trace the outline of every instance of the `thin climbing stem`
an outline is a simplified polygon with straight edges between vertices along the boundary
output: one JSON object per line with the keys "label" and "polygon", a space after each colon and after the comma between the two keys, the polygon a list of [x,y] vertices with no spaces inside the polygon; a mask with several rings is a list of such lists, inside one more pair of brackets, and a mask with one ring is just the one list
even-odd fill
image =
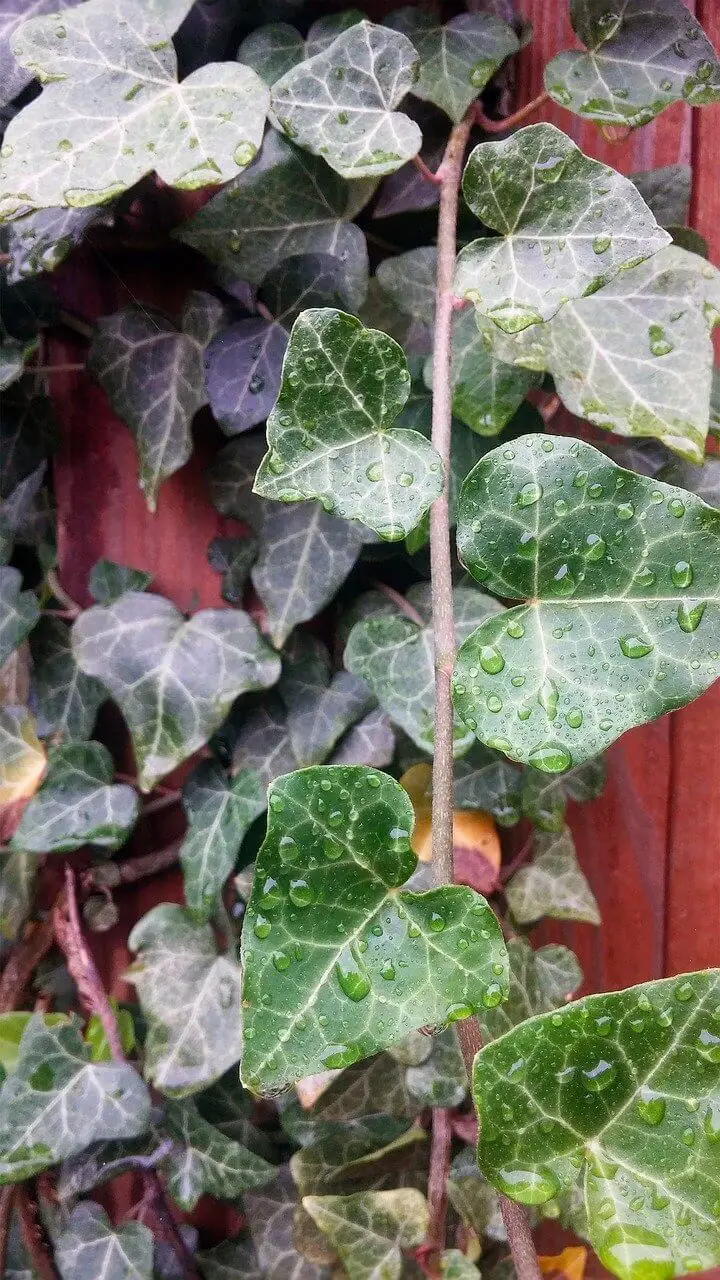
{"label": "thin climbing stem", "polygon": [[429,1255],[430,1270],[437,1272],[439,1256],[445,1248],[447,1215],[447,1180],[449,1168],[452,1137],[451,1113],[447,1108],[433,1108],[430,1158],[427,1196],[428,1200],[429,1222],[426,1245]]}
{"label": "thin climbing stem", "polygon": [[493,120],[486,115],[480,102],[475,104],[475,122],[484,132],[489,134],[502,133],[514,129],[544,106],[549,100],[549,94],[543,92],[514,113],[500,120]]}
{"label": "thin climbing stem", "polygon": [[435,185],[442,185],[443,180],[439,173],[432,171],[418,153],[412,160],[414,166],[424,179]]}
{"label": "thin climbing stem", "polygon": [[374,588],[383,594],[406,616],[418,626],[424,627],[425,623],[422,617],[409,601],[393,588],[386,584],[379,581],[374,582]]}
{"label": "thin climbing stem", "polygon": [[[455,650],[448,481],[450,458],[452,407],[451,353],[452,319],[454,306],[453,279],[457,247],[457,211],[464,158],[475,113],[472,107],[461,122],[453,128],[437,175],[441,179],[437,247],[436,306],[433,359],[432,443],[443,461],[445,482],[442,494],[430,509],[430,539],[435,661],[435,731],[433,768],[432,857],[435,882],[440,885],[454,882],[453,847],[453,719],[451,684]],[[525,1209],[500,1195],[500,1204],[518,1280],[540,1280],[540,1270]],[[476,1054],[482,1046],[478,1020],[469,1018],[457,1023],[457,1031],[469,1079]],[[539,105],[540,99],[523,110],[526,115]],[[511,127],[516,118],[503,122],[503,128]]]}

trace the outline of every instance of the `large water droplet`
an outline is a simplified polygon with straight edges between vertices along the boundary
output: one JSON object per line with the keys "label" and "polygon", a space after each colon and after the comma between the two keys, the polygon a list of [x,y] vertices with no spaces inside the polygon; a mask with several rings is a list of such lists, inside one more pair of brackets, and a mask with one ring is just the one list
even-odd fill
{"label": "large water droplet", "polygon": [[673,585],[679,588],[687,588],[692,584],[694,576],[694,572],[690,563],[681,559],[673,567],[671,571],[671,576]]}
{"label": "large water droplet", "polygon": [[697,1051],[700,1057],[714,1064],[720,1064],[720,1036],[707,1029],[702,1029],[698,1036],[697,1047]]}
{"label": "large water droplet", "polygon": [[642,1227],[624,1224],[612,1227],[607,1233],[597,1251],[600,1259],[607,1268],[617,1275],[622,1275],[625,1280],[671,1280],[675,1273],[673,1254],[663,1237]]}
{"label": "large water droplet", "polygon": [[550,155],[546,159],[537,161],[534,166],[534,172],[540,180],[546,183],[556,183],[562,175],[565,166],[566,158],[562,156]]}
{"label": "large water droplet", "polygon": [[650,350],[652,355],[657,357],[664,356],[672,352],[674,348],[674,344],[668,337],[662,325],[654,323],[649,326],[648,334]]}
{"label": "large water droplet", "polygon": [[440,932],[444,930],[446,926],[446,922],[444,917],[438,913],[433,911],[431,914],[429,922],[429,927],[432,932]]}
{"label": "large water droplet", "polygon": [[290,880],[289,892],[289,896],[292,903],[299,908],[305,908],[311,905],[315,900],[315,893],[312,887],[304,879]]}
{"label": "large water droplet", "polygon": [[366,998],[371,989],[371,983],[365,967],[356,955],[354,949],[350,946],[343,949],[335,965],[335,970],[339,985],[344,994],[354,1002],[359,1002]]}
{"label": "large water droplet", "polygon": [[272,926],[270,922],[263,915],[258,915],[253,927],[253,932],[256,937],[261,940],[265,939],[270,934]]}
{"label": "large water droplet", "polygon": [[497,674],[502,671],[505,665],[505,661],[498,649],[493,645],[485,645],[481,647],[479,660],[480,665],[484,672],[491,675]]}
{"label": "large water droplet", "polygon": [[375,483],[381,480],[383,473],[382,463],[376,462],[368,466],[366,470],[366,477],[371,483]]}
{"label": "large water droplet", "polygon": [[593,1092],[601,1092],[613,1082],[617,1075],[617,1064],[606,1059],[601,1058],[589,1068],[583,1068],[581,1072],[587,1089]]}
{"label": "large water droplet", "polygon": [[634,659],[644,657],[653,651],[654,645],[645,638],[635,635],[629,635],[620,638],[618,643],[622,652],[626,657]]}
{"label": "large water droplet", "polygon": [[686,509],[684,504],[679,498],[674,498],[668,501],[668,509],[673,516],[678,519],[683,517]]}
{"label": "large water droplet", "polygon": [[273,952],[272,959],[273,965],[278,972],[283,972],[288,969],[291,963],[291,958],[284,952],[280,950]]}
{"label": "large water droplet", "polygon": [[603,538],[594,532],[586,536],[584,555],[587,561],[595,562],[601,560],[604,556],[606,552],[606,544]]}
{"label": "large water droplet", "polygon": [[263,910],[273,910],[280,906],[283,900],[282,892],[276,880],[271,877],[267,877],[263,885],[260,901],[260,905]]}
{"label": "large water droplet", "polygon": [[565,714],[565,719],[568,726],[575,729],[580,727],[583,723],[583,712],[578,708],[572,708]]}
{"label": "large water droplet", "polygon": [[523,637],[525,633],[525,626],[518,620],[511,620],[506,627],[506,634],[513,639],[518,639]]}
{"label": "large water droplet", "polygon": [[551,1169],[541,1166],[531,1169],[521,1166],[501,1168],[497,1174],[497,1184],[500,1190],[510,1197],[524,1204],[533,1205],[543,1204],[557,1195],[560,1188],[559,1180]]}
{"label": "large water droplet", "polygon": [[640,1091],[640,1095],[636,1107],[638,1114],[643,1121],[651,1126],[657,1126],[663,1121],[666,1111],[666,1103],[664,1098],[644,1085]]}
{"label": "large water droplet", "polygon": [[599,255],[603,254],[610,248],[612,241],[610,235],[599,235],[594,239],[592,247],[595,253]]}
{"label": "large water droplet", "polygon": [[677,621],[681,630],[687,633],[691,633],[697,630],[707,606],[707,602],[703,601],[691,607],[687,602],[681,602],[677,611]]}
{"label": "large water droplet", "polygon": [[559,697],[559,691],[553,681],[547,676],[543,681],[538,691],[537,698],[538,702],[545,712],[549,720],[554,720],[557,716],[557,705]]}
{"label": "large water droplet", "polygon": [[543,772],[550,773],[562,773],[572,766],[572,757],[570,753],[562,744],[553,742],[540,743],[529,752],[528,761],[532,766]]}
{"label": "large water droplet", "polygon": [[516,504],[522,508],[526,508],[534,505],[539,501],[543,494],[542,486],[537,482],[532,481],[523,485],[516,496]]}

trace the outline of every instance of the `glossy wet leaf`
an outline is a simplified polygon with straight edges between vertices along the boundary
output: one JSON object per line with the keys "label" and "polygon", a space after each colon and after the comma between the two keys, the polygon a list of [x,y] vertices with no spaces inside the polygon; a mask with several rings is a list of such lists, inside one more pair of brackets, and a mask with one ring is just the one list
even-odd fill
{"label": "glossy wet leaf", "polygon": [[423,1242],[428,1226],[428,1206],[424,1196],[418,1191],[411,1189],[389,1191],[363,1192],[348,1196],[304,1197],[303,1204],[340,1255],[351,1280],[399,1280],[402,1269],[402,1251],[417,1247]]}
{"label": "glossy wet leaf", "polygon": [[498,825],[504,827],[514,826],[521,818],[521,774],[501,755],[476,742],[463,757],[455,763],[454,799],[456,807],[463,809],[478,809],[491,814]]}
{"label": "glossy wet leaf", "polygon": [[139,806],[137,794],[130,785],[113,783],[114,763],[107,748],[97,742],[77,742],[51,748],[48,754],[47,770],[39,788],[26,807],[12,841],[12,847],[34,853],[70,852],[89,842],[113,852],[127,840],[137,818]]}
{"label": "glossy wet leaf", "polygon": [[233,1201],[244,1192],[272,1181],[276,1171],[272,1165],[239,1143],[226,1137],[217,1129],[201,1117],[193,1101],[166,1102],[163,1119],[163,1129],[173,1140],[174,1146],[163,1166],[165,1182],[173,1199],[184,1211],[192,1211],[202,1195],[210,1195],[219,1200]]}
{"label": "glossy wet leaf", "polygon": [[30,18],[49,12],[57,13],[80,2],[80,0],[6,0],[0,19],[0,105],[4,107],[20,94],[33,78],[33,72],[20,64],[14,56],[12,42],[17,29]]}
{"label": "glossy wet leaf", "polygon": [[150,1101],[147,1089],[133,1067],[125,1063],[92,1063],[76,1021],[50,1027],[39,1014],[32,1018],[23,1036],[14,1072],[5,1079],[0,1090],[0,1183],[23,1180],[74,1155],[96,1141],[137,1137],[149,1127]]}
{"label": "glossy wet leaf", "polygon": [[[474,431],[483,436],[496,435],[506,426],[520,406],[528,393],[539,381],[537,374],[527,369],[507,364],[495,358],[490,347],[479,330],[472,309],[467,308],[454,315],[452,334],[452,413]],[[424,371],[426,384],[432,388],[432,358],[427,358]]]}
{"label": "glossy wet leaf", "polygon": [[272,408],[279,390],[283,357],[287,344],[287,333],[281,324],[258,317],[239,321],[220,332],[209,345],[205,359],[208,398],[214,417],[226,435],[232,436],[263,422]]}
{"label": "glossy wet leaf", "polygon": [[40,612],[35,592],[22,589],[22,574],[16,569],[9,566],[0,566],[0,668],[39,620]]}
{"label": "glossy wet leaf", "polygon": [[94,208],[85,209],[69,208],[38,209],[7,227],[7,250],[11,258],[6,268],[9,283],[18,283],[30,276],[54,270],[83,239],[86,229],[92,224],[111,224],[112,213],[103,213]]}
{"label": "glossy wet leaf", "polygon": [[249,1229],[263,1275],[271,1280],[323,1280],[328,1276],[326,1270],[307,1260],[297,1249],[294,1238],[294,1217],[298,1204],[298,1196],[288,1169],[281,1169],[274,1183],[260,1190],[247,1193],[243,1198],[247,1214]]}
{"label": "glossy wet leaf", "polygon": [[411,800],[391,777],[363,768],[315,767],[278,780],[270,789],[268,836],[257,858],[254,884],[243,931],[245,1049],[242,1068],[244,1082],[257,1091],[268,1092],[322,1068],[344,1067],[397,1041],[415,1027],[451,1021],[503,998],[505,952],[494,917],[481,897],[465,887],[451,886],[419,894],[399,890],[417,865],[408,843],[413,819]]}
{"label": "glossy wet leaf", "polygon": [[267,88],[251,69],[231,62],[205,65],[178,84],[176,56],[166,30],[136,0],[92,0],[63,14],[62,22],[52,15],[29,20],[16,34],[13,47],[17,60],[44,80],[44,91],[11,121],[5,134],[3,175],[0,181],[0,216],[11,218],[39,208],[66,206],[83,208],[105,203],[154,170],[167,185],[188,189],[226,182],[251,161],[261,143],[269,97]]}
{"label": "glossy wet leaf", "polygon": [[207,1087],[238,1061],[241,1051],[239,1007],[240,999],[240,974],[231,956],[219,955],[210,925],[195,923],[181,906],[164,903],[152,909],[133,927],[127,944],[138,955],[127,975],[135,986],[148,1029],[145,1045],[145,1075],[157,1088],[173,1097],[186,1096]]}
{"label": "glossy wet leaf", "polygon": [[57,1236],[54,1243],[56,1265],[63,1280],[129,1280],[153,1280],[153,1233],[142,1222],[129,1222],[113,1227],[104,1210],[95,1202],[85,1201],[76,1206],[63,1229]]}
{"label": "glossy wet leaf", "polygon": [[325,761],[344,733],[373,706],[374,700],[365,682],[347,671],[332,673],[328,651],[314,637],[298,634],[286,649],[278,691],[286,709],[288,731],[295,758],[301,767]]}
{"label": "glossy wet leaf", "polygon": [[363,301],[367,280],[367,250],[363,232],[347,218],[350,186],[323,161],[291,145],[273,132],[268,133],[257,161],[175,231],[176,236],[243,280],[259,285],[268,272],[291,256],[312,253],[331,255],[339,261],[355,308]]}
{"label": "glossy wet leaf", "polygon": [[74,741],[85,741],[90,735],[100,706],[107,696],[105,689],[99,681],[80,672],[72,651],[70,629],[63,621],[43,617],[32,635],[31,648],[33,659],[32,686],[38,731],[41,736],[59,735],[59,740]]}
{"label": "glossy wet leaf", "polygon": [[717,1221],[718,1175],[716,1149],[718,1129],[717,1096],[720,1066],[716,1015],[720,974],[713,970],[650,983],[611,994],[586,997],[560,1012],[532,1019],[483,1049],[476,1060],[473,1087],[481,1122],[479,1166],[497,1188],[525,1203],[543,1203],[578,1181],[583,1189],[590,1241],[604,1266],[624,1280],[650,1275],[667,1277],[717,1265],[720,1249]]}
{"label": "glossy wet leaf", "polygon": [[420,74],[411,91],[415,96],[434,103],[457,124],[504,60],[518,50],[519,42],[512,28],[499,17],[487,12],[461,14],[442,26],[434,16],[412,5],[390,13],[387,24],[406,35],[416,48],[420,58]]}
{"label": "glossy wet leaf", "polygon": [[664,227],[683,225],[687,222],[689,216],[692,182],[692,170],[690,165],[682,164],[673,164],[631,174],[631,179],[660,225]]}
{"label": "glossy wet leaf", "polygon": [[256,476],[255,492],[287,503],[319,498],[326,510],[348,519],[359,520],[388,541],[403,538],[414,528],[442,488],[442,465],[436,451],[419,433],[391,427],[407,399],[411,381],[403,351],[387,335],[364,327],[355,317],[330,309],[307,310],[295,322],[285,360],[279,398],[266,426],[269,450]]}
{"label": "glossy wet leaf", "polygon": [[235,698],[242,692],[266,687],[278,679],[279,661],[263,641],[248,616],[237,610],[202,610],[187,622],[173,604],[158,596],[128,591],[110,606],[95,606],[82,614],[73,627],[73,648],[78,665],[86,674],[98,677],[121,707],[131,733],[141,787],[146,790],[205,743],[223,719]]}
{"label": "glossy wet leaf", "polygon": [[[380,615],[372,615],[356,623],[349,636],[343,658],[345,665],[350,672],[366,681],[383,709],[397,725],[407,733],[421,750],[432,753],[434,743],[435,689],[434,648],[430,615],[425,626],[421,626],[392,605]],[[459,643],[484,618],[500,611],[495,601],[472,588],[458,587],[454,594],[457,615],[464,604],[471,609],[471,624],[463,629],[456,615],[456,634]],[[454,750],[460,756],[471,744],[472,738],[460,721],[456,721],[454,729]],[[418,592],[410,592],[408,598],[415,608]]]}
{"label": "glossy wet leaf", "polygon": [[254,820],[265,809],[265,797],[258,777],[251,771],[243,770],[229,778],[215,762],[203,761],[192,774],[183,788],[183,804],[188,820],[188,831],[180,848],[179,857],[183,873],[184,895],[189,911],[198,920],[208,920],[216,906],[226,880],[234,866],[245,834]]}
{"label": "glossy wet leaf", "polygon": [[192,452],[191,424],[196,412],[207,400],[203,367],[204,349],[222,323],[223,308],[212,296],[193,291],[185,305],[179,327],[161,312],[132,304],[99,320],[88,357],[88,368],[106,392],[113,410],[125,421],[136,439],[139,461],[139,483],[151,511],[156,509],[158,490],[163,481],[186,463]]}
{"label": "glossy wet leaf", "polygon": [[600,921],[599,909],[593,893],[579,865],[570,829],[566,827],[560,833],[537,833],[534,839],[534,849],[532,861],[518,870],[505,887],[505,894],[514,919],[520,924],[529,924],[545,916],[555,919],[564,919],[598,925]]}
{"label": "glossy wet leaf", "polygon": [[46,766],[46,754],[37,736],[35,720],[26,706],[0,706],[0,806],[12,805],[32,795],[37,788]]}
{"label": "glossy wet leaf", "polygon": [[462,1056],[454,1029],[451,1027],[433,1037],[431,1052],[423,1062],[409,1067],[407,1071],[407,1084],[412,1095],[422,1107],[459,1107],[465,1098],[468,1085],[467,1076]]}
{"label": "glossy wet leaf", "polygon": [[529,435],[487,455],[468,477],[462,493],[458,543],[461,559],[485,587],[504,597],[528,602],[485,622],[459,650],[454,675],[454,704],[459,716],[485,743],[546,773],[559,774],[597,754],[628,729],[693,700],[716,679],[720,636],[720,514],[692,494],[616,466],[591,446],[565,438],[543,439]]}
{"label": "glossy wet leaf", "polygon": [[632,182],[609,167],[585,156],[567,136],[549,123],[526,126],[506,140],[479,144],[471,153],[463,175],[463,196],[475,215],[500,236],[476,240],[461,251],[456,268],[455,292],[469,299],[504,332],[516,333],[550,318],[568,301],[599,289],[627,267],[654,254],[670,242],[668,234],[660,229]]}
{"label": "glossy wet leaf", "polygon": [[412,88],[417,72],[417,53],[409,40],[398,32],[363,21],[340,34],[326,49],[288,71],[271,89],[271,109],[273,122],[301,147],[324,158],[344,178],[363,178],[391,173],[419,151],[422,139],[420,129],[408,116],[395,109]]}
{"label": "glossy wet leaf", "polygon": [[576,0],[571,6],[571,17],[576,34],[587,47],[587,52],[563,51],[550,61],[545,69],[545,86],[553,100],[584,117],[602,124],[637,127],[647,123],[672,103],[683,100],[693,107],[720,101],[720,61],[699,23],[680,0],[648,0],[607,9],[605,0]]}
{"label": "glossy wet leaf", "polygon": [[508,942],[508,952],[510,971],[510,990],[508,999],[496,1008],[483,1011],[481,1017],[483,1038],[494,1040],[513,1027],[538,1014],[550,1012],[563,1005],[569,996],[575,993],[582,983],[582,972],[574,953],[566,947],[554,943],[534,950],[525,938],[515,937]]}
{"label": "glossy wet leaf", "polygon": [[558,776],[550,776],[533,769],[526,769],[522,776],[521,810],[523,815],[543,832],[561,832],[565,825],[565,814],[568,801],[584,803],[600,795],[605,785],[605,763],[603,757],[596,757]]}

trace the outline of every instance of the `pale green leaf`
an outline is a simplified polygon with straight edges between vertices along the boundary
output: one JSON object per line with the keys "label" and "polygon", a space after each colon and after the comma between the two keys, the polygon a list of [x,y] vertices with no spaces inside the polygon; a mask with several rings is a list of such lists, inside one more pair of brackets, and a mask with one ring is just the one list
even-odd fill
{"label": "pale green leaf", "polygon": [[402,1250],[415,1248],[423,1242],[428,1226],[428,1207],[424,1195],[410,1188],[390,1191],[362,1192],[350,1196],[304,1197],[303,1204],[340,1255],[351,1280],[399,1280],[402,1268]]}
{"label": "pale green leaf", "polygon": [[417,54],[409,39],[397,32],[363,21],[340,34],[328,47],[286,73],[271,89],[272,118],[283,131],[305,149],[324,158],[332,168],[346,178],[363,178],[391,173],[419,151],[422,139],[420,129],[409,117],[395,110],[407,92],[412,89],[418,68]]}
{"label": "pale green leaf", "polygon": [[365,768],[315,767],[278,780],[270,789],[268,836],[257,858],[255,877],[243,931],[245,1049],[242,1070],[246,1084],[265,1093],[319,1069],[346,1066],[397,1041],[414,1028],[451,1021],[504,998],[505,951],[494,916],[482,898],[465,887],[450,886],[420,894],[399,890],[417,865],[408,843],[414,817],[409,797],[392,778]]}
{"label": "pale green leaf", "polygon": [[312,23],[308,31],[306,46],[306,57],[312,57],[328,48],[338,36],[351,27],[363,21],[364,17],[363,13],[356,9],[349,9],[333,14],[329,14],[318,19]]}
{"label": "pale green leaf", "polygon": [[48,1027],[40,1015],[33,1016],[23,1036],[14,1073],[8,1076],[0,1089],[0,1183],[23,1180],[81,1152],[94,1141],[136,1137],[146,1131],[150,1117],[149,1093],[132,1066],[125,1063],[92,1063],[76,1022]]}
{"label": "pale green leaf", "polygon": [[423,1163],[417,1144],[425,1144],[427,1135],[423,1129],[385,1114],[377,1114],[332,1124],[325,1121],[309,1125],[310,1141],[303,1132],[294,1134],[298,1138],[302,1137],[305,1144],[291,1159],[290,1168],[300,1194],[344,1194],[359,1190],[378,1190],[398,1182],[409,1165],[417,1167]]}
{"label": "pale green leaf", "polygon": [[12,849],[33,853],[71,852],[88,842],[114,852],[126,841],[138,816],[139,802],[136,792],[128,784],[113,784],[114,764],[108,749],[98,742],[77,742],[50,748],[47,769],[40,787],[27,804],[11,842]]}
{"label": "pale green leaf", "polygon": [[175,1144],[162,1166],[169,1193],[182,1210],[192,1211],[202,1195],[210,1195],[219,1200],[235,1201],[243,1192],[271,1182],[276,1172],[272,1165],[239,1143],[227,1137],[200,1116],[194,1101],[166,1102],[162,1125]]}
{"label": "pale green leaf", "polygon": [[229,778],[215,762],[203,761],[190,776],[183,790],[183,805],[188,821],[188,830],[179,851],[179,858],[183,873],[184,895],[189,911],[198,920],[208,920],[215,908],[225,882],[235,864],[244,836],[254,820],[265,809],[265,797],[258,777],[250,771],[240,771]]}
{"label": "pale green leaf", "polygon": [[149,1228],[139,1222],[127,1222],[113,1228],[104,1210],[97,1204],[88,1200],[77,1205],[63,1230],[55,1239],[55,1260],[62,1280],[139,1280],[153,1280],[153,1235]]}
{"label": "pale green leaf", "polygon": [[720,63],[707,37],[682,0],[641,0],[608,9],[604,0],[572,0],[571,15],[574,29],[588,52],[562,51],[545,66],[545,86],[553,100],[586,118],[601,124],[638,127],[651,121],[668,106],[682,99],[694,107],[720,101]]}
{"label": "pale green leaf", "polygon": [[65,623],[57,619],[47,617],[42,619],[32,635],[30,644],[33,661],[31,680],[33,704],[36,710],[38,733],[43,737],[53,736],[59,740],[82,741],[90,737],[100,705],[106,700],[106,691],[98,680],[83,673],[78,666],[72,651],[70,629]]}
{"label": "pale green leaf", "polygon": [[545,916],[555,919],[571,920],[598,925],[601,921],[597,902],[578,862],[571,831],[566,827],[560,833],[536,833],[532,861],[518,870],[505,887],[505,894],[515,922],[522,925],[530,924]]}
{"label": "pale green leaf", "polygon": [[148,790],[171,769],[203,745],[221,723],[235,698],[242,692],[266,687],[278,679],[280,663],[262,639],[248,616],[237,610],[202,610],[187,622],[173,604],[157,596],[129,591],[110,606],[95,606],[83,613],[73,626],[73,648],[79,667],[87,674],[99,678],[120,705],[130,730],[142,788]]}
{"label": "pale green leaf", "polygon": [[[17,1066],[19,1055],[19,1047],[28,1024],[35,1016],[28,1012],[9,1012],[0,1015],[0,1064],[7,1075],[14,1072]],[[44,1014],[41,1019],[48,1028],[69,1022],[67,1016],[63,1014]]]}
{"label": "pale green leaf", "polygon": [[510,970],[510,990],[508,999],[496,1008],[482,1011],[480,1020],[484,1040],[494,1040],[513,1027],[538,1014],[549,1012],[562,1005],[581,985],[582,973],[574,953],[564,946],[553,944],[534,950],[526,940],[518,937],[510,940],[508,947]]}
{"label": "pale green leaf", "polygon": [[388,541],[403,538],[414,528],[442,488],[442,463],[430,443],[417,433],[390,427],[406,401],[411,384],[404,354],[394,341],[379,331],[366,329],[358,319],[330,308],[305,311],[294,324],[284,366],[280,396],[267,424],[268,452],[257,474],[255,492],[285,502],[320,499],[325,509],[347,519],[358,519]]}
{"label": "pale green leaf", "polygon": [[480,1119],[479,1165],[495,1187],[523,1203],[543,1204],[578,1181],[584,1193],[589,1239],[604,1266],[624,1280],[650,1275],[666,1278],[716,1266],[719,1260],[717,1139],[719,1134],[720,1041],[717,1018],[720,972],[713,970],[652,982],[629,990],[588,997],[554,1014],[533,1018],[483,1049],[476,1059],[473,1086]]}
{"label": "pale green leaf", "polygon": [[443,1252],[440,1261],[441,1272],[446,1280],[479,1280],[480,1273],[477,1267],[468,1256],[458,1249],[448,1249]]}
{"label": "pale green leaf", "polygon": [[207,1087],[238,1061],[241,1051],[240,1010],[240,974],[232,958],[218,954],[211,926],[193,922],[183,907],[164,903],[154,908],[133,927],[127,946],[138,955],[127,975],[137,989],[141,1008],[149,1026],[145,1046],[145,1075],[158,1089],[172,1096],[185,1096]]}
{"label": "pale green leaf", "polygon": [[618,467],[592,447],[576,440],[527,436],[485,456],[463,486],[458,542],[461,557],[479,581],[502,597],[528,601],[484,623],[460,649],[454,671],[455,710],[483,742],[547,773],[560,773],[598,754],[626,730],[693,700],[717,678],[720,646],[720,514],[692,494]]}
{"label": "pale green leaf", "polygon": [[0,217],[13,218],[38,208],[66,206],[83,208],[107,202],[153,170],[167,185],[189,189],[226,182],[251,161],[261,143],[269,96],[267,88],[251,69],[234,63],[207,64],[178,84],[175,52],[163,26],[136,0],[90,0],[62,15],[33,18],[18,31],[13,46],[17,60],[44,81],[44,91],[11,121],[5,134],[5,151],[0,190]]}
{"label": "pale green leaf", "polygon": [[34,626],[41,615],[34,591],[22,590],[22,575],[17,569],[9,566],[0,566],[0,668],[4,665],[8,658]]}
{"label": "pale green leaf", "polygon": [[488,12],[465,13],[453,18],[443,26],[434,16],[413,5],[392,12],[386,21],[388,25],[406,35],[412,42],[420,56],[420,75],[410,91],[417,97],[432,102],[457,123],[505,59],[518,50],[520,44],[512,28],[500,18]]}
{"label": "pale green leaf", "polygon": [[632,182],[609,167],[585,156],[567,136],[549,123],[526,126],[506,140],[479,144],[470,155],[463,176],[464,197],[475,215],[500,236],[476,240],[461,251],[456,268],[455,293],[472,300],[480,314],[488,316],[502,330],[514,334],[551,317],[569,300],[596,291],[626,268],[649,257],[669,243],[670,237],[660,229]]}
{"label": "pale green leaf", "polygon": [[50,12],[57,13],[80,2],[80,0],[5,0],[0,17],[0,106],[5,107],[24,90],[33,78],[33,73],[21,65],[14,56],[12,45],[15,33],[20,26],[31,17]]}
{"label": "pale green leaf", "polygon": [[454,798],[456,807],[462,809],[478,809],[490,813],[501,827],[515,826],[521,816],[521,788],[522,774],[501,755],[476,742],[460,761],[456,761],[454,773]]}

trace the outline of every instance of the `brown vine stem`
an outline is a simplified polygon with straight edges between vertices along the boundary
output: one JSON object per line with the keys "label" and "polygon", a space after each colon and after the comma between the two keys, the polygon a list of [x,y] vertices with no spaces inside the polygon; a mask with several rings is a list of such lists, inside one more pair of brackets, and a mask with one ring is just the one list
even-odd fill
{"label": "brown vine stem", "polygon": [[93,889],[111,889],[120,885],[134,883],[142,879],[151,877],[168,869],[177,863],[181,841],[177,841],[167,847],[118,863],[99,863],[81,874],[82,889],[89,892]]}
{"label": "brown vine stem", "polygon": [[[438,173],[441,179],[437,247],[436,308],[433,361],[432,443],[444,462],[445,488],[430,510],[430,538],[435,660],[435,735],[433,768],[432,853],[435,884],[453,883],[453,719],[451,683],[455,651],[448,486],[452,411],[451,367],[451,335],[458,200],[464,157],[475,113],[472,106],[462,121],[453,128]],[[501,1195],[499,1200],[518,1280],[540,1280],[540,1272],[526,1211]],[[473,1061],[482,1044],[478,1022],[472,1017],[456,1024],[468,1076],[471,1080]],[[502,126],[511,128],[517,117],[511,117]],[[446,1141],[449,1150],[451,1129],[449,1125]]]}
{"label": "brown vine stem", "polygon": [[65,590],[60,583],[57,573],[53,568],[47,571],[46,578],[47,584],[54,598],[58,600],[63,606],[68,615],[74,618],[78,617],[82,611],[80,607]]}
{"label": "brown vine stem", "polygon": [[486,133],[492,134],[503,133],[520,125],[549,101],[549,94],[543,92],[513,114],[501,120],[493,120],[487,116],[479,102],[475,104],[475,122]]}
{"label": "brown vine stem", "polygon": [[447,1179],[449,1167],[452,1135],[451,1112],[445,1108],[434,1108],[432,1112],[432,1132],[427,1195],[429,1214],[429,1223],[426,1241],[427,1248],[430,1255],[429,1261],[433,1271],[437,1270],[438,1259],[445,1247],[446,1237],[447,1202]]}
{"label": "brown vine stem", "polygon": [[40,1280],[59,1280],[59,1274],[53,1262],[52,1249],[39,1216],[35,1180],[17,1187],[16,1202],[23,1242],[35,1273]]}
{"label": "brown vine stem", "polygon": [[409,601],[393,588],[379,581],[374,581],[374,588],[383,594],[406,616],[418,626],[423,627],[426,625],[422,617]]}
{"label": "brown vine stem", "polygon": [[417,155],[412,158],[412,163],[424,179],[436,185],[442,185],[442,177],[439,176],[439,173],[433,172],[418,153]]}
{"label": "brown vine stem", "polygon": [[6,1272],[6,1263],[10,1229],[16,1189],[14,1185],[10,1184],[3,1187],[0,1191],[0,1276],[4,1276]]}

